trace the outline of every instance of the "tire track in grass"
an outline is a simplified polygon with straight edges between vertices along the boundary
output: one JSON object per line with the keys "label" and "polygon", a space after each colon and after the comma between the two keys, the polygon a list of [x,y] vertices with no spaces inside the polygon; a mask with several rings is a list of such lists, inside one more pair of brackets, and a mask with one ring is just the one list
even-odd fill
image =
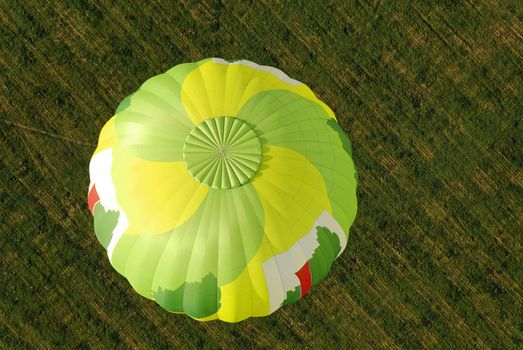
{"label": "tire track in grass", "polygon": [[18,128],[22,130],[40,134],[49,137],[70,143],[76,144],[82,146],[93,148],[97,146],[92,143],[71,139],[54,133],[24,125],[19,123],[8,120],[0,120],[1,123]]}

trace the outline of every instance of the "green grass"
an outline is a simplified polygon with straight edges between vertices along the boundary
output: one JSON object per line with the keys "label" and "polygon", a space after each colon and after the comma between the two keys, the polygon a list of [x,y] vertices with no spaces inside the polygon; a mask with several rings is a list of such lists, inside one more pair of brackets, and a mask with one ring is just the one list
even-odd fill
{"label": "green grass", "polygon": [[[340,1],[322,2],[310,1],[207,2],[185,0],[174,6],[162,1],[111,4],[107,2],[71,1],[60,3],[1,1],[0,7],[0,348],[284,348],[369,348],[514,349],[523,347],[523,215],[522,211],[523,9],[519,1]],[[140,297],[111,267],[94,234],[92,220],[86,204],[89,160],[100,130],[122,99],[147,79],[177,64],[211,56],[248,59],[277,67],[307,84],[334,110],[352,142],[355,162],[359,172],[359,211],[347,247],[324,282],[296,304],[282,308],[273,315],[234,324],[218,322],[199,323],[187,317],[167,313],[153,302]]]}

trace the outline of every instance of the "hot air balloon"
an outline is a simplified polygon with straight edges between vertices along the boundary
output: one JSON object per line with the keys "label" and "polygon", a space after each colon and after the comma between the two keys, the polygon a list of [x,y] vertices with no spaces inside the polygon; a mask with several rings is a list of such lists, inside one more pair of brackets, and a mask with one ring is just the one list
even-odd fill
{"label": "hot air balloon", "polygon": [[334,261],[344,250],[357,209],[356,196],[357,178],[349,140],[339,125],[332,110],[305,85],[277,69],[245,60],[229,61],[216,57],[193,63],[181,64],[148,80],[135,92],[123,100],[101,131],[98,144],[90,163],[89,207],[94,219],[94,230],[112,265],[140,295],[153,300],[169,312],[184,313],[201,321],[216,319],[234,323],[253,316],[265,316],[304,297],[311,287],[326,277]]}

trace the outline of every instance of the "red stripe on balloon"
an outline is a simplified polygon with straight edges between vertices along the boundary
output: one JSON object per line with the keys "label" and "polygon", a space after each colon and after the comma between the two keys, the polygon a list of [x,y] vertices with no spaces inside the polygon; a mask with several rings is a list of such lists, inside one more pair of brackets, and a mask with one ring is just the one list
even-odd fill
{"label": "red stripe on balloon", "polygon": [[88,205],[92,215],[94,215],[94,207],[96,203],[100,200],[98,193],[97,193],[95,185],[93,185],[93,186],[89,192],[88,197]]}
{"label": "red stripe on balloon", "polygon": [[300,282],[301,288],[301,299],[307,293],[311,285],[312,281],[308,260],[302,267],[300,270],[295,273],[295,274],[298,278]]}

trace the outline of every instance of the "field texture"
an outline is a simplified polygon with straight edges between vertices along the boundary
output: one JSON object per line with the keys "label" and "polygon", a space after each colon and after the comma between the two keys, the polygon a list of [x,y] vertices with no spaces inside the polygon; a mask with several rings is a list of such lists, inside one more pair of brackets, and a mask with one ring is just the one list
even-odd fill
{"label": "field texture", "polygon": [[[165,1],[118,3],[79,0],[59,2],[0,1],[0,348],[106,348],[261,348],[514,349],[523,348],[523,174],[522,170],[523,62],[523,7],[520,1],[302,1],[202,2],[185,0],[175,4]],[[212,56],[245,59],[277,67],[309,85],[335,112],[353,144],[354,159],[359,172],[359,210],[346,250],[324,282],[311,290],[305,299],[266,318],[250,319],[235,325],[218,322],[199,323],[187,317],[169,314],[153,302],[138,296],[110,266],[104,250],[96,239],[87,205],[88,164],[100,130],[120,101],[148,78],[177,64]]]}

